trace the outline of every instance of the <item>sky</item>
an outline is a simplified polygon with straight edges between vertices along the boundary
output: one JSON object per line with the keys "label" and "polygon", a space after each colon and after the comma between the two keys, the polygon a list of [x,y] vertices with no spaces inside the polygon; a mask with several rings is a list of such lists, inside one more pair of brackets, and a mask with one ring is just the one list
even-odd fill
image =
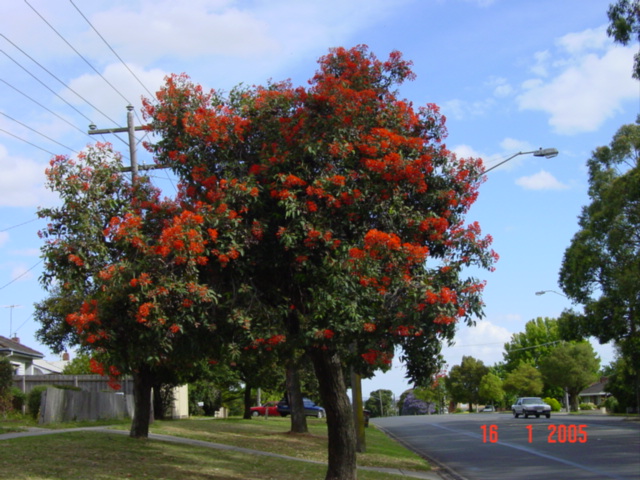
{"label": "sky", "polygon": [[[18,336],[22,343],[42,352],[49,361],[59,359],[34,336],[40,325],[33,319],[34,304],[47,296],[37,281],[42,272],[39,231],[45,224],[36,215],[38,208],[55,204],[56,196],[44,188],[44,171],[53,154],[74,155],[91,142],[108,140],[128,158],[126,136],[88,136],[89,123],[101,129],[126,126],[126,105],[132,104],[139,125],[141,98],[151,96],[170,73],[185,73],[208,89],[227,91],[238,84],[257,85],[290,78],[294,85],[305,85],[318,68],[317,60],[333,47],[365,44],[383,61],[395,49],[412,62],[417,79],[402,86],[399,94],[418,107],[435,102],[447,118],[447,147],[460,156],[482,157],[487,168],[516,155],[504,165],[491,171],[466,219],[478,222],[500,256],[495,272],[476,272],[487,284],[484,295],[485,315],[474,327],[460,326],[453,346],[442,350],[449,367],[459,364],[463,355],[472,355],[490,366],[502,360],[503,345],[532,318],[557,316],[572,305],[558,288],[558,274],[565,249],[578,229],[577,221],[582,207],[588,203],[586,162],[595,148],[608,144],[619,127],[634,122],[640,110],[640,83],[631,78],[633,57],[639,46],[617,46],[606,36],[608,0],[277,0],[19,0],[3,0],[0,11],[0,336]],[[364,398],[379,388],[391,389],[397,397],[410,386],[397,360],[389,372],[363,381]],[[604,366],[613,360],[614,350],[592,341]],[[549,160],[524,153],[542,148],[557,148],[559,155]],[[154,180],[171,195],[174,184],[158,172]],[[153,163],[140,143],[137,150],[139,163]]]}

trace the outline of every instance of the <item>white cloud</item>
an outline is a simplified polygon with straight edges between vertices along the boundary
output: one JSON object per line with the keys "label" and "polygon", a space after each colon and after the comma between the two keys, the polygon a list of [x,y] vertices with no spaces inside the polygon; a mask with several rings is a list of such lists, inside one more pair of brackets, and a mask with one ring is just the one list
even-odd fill
{"label": "white cloud", "polygon": [[631,78],[631,70],[633,62],[634,47],[614,46],[607,38],[603,27],[570,34],[557,40],[558,52],[550,56],[547,51],[536,54],[536,62],[532,70],[539,78],[530,79],[522,83],[522,94],[517,97],[517,102],[520,109],[542,111],[550,115],[549,123],[559,134],[571,134],[594,131],[606,120],[622,110],[624,101],[637,99],[638,93],[637,82]]}
{"label": "white cloud", "polygon": [[449,370],[452,366],[461,364],[462,356],[471,356],[483,361],[485,365],[489,366],[501,361],[504,344],[510,340],[512,335],[506,328],[492,324],[491,322],[484,320],[479,322],[473,327],[462,327],[456,334],[456,340],[454,346],[443,348],[443,353],[448,362]]}
{"label": "white cloud", "polygon": [[45,168],[43,165],[29,158],[10,156],[5,146],[0,143],[0,171],[3,173],[0,176],[0,206],[18,207],[33,206],[37,206],[42,202],[51,199],[51,195],[43,186],[45,178],[44,174]]}
{"label": "white cloud", "polygon": [[277,64],[290,61],[290,57],[313,48],[325,48],[372,21],[384,18],[386,13],[397,6],[383,0],[327,0],[323,2],[301,2],[297,0],[258,0],[243,8],[239,2],[223,0],[198,0],[189,2],[189,8],[184,8],[184,4],[170,0],[145,0],[136,5],[119,6],[96,14],[92,17],[92,22],[105,38],[110,39],[121,56],[146,64],[167,57],[181,59],[203,56],[239,57],[243,62],[268,60]]}
{"label": "white cloud", "polygon": [[516,139],[508,137],[501,141],[500,146],[504,152],[512,152],[514,153],[524,151],[532,151],[533,149],[530,143],[526,141]]}
{"label": "white cloud", "polygon": [[479,152],[469,145],[463,144],[457,145],[452,148],[452,152],[459,158],[482,158],[485,166],[488,169],[493,167],[507,160],[505,163],[495,169],[512,170],[526,161],[526,155],[520,155],[519,152],[532,152],[539,147],[532,147],[531,143],[527,141],[507,137],[500,142],[501,153],[487,154]]}
{"label": "white cloud", "polygon": [[[111,119],[119,125],[124,125],[126,116],[126,106],[130,102],[138,112],[141,106],[141,96],[150,97],[146,91],[132,76],[127,67],[120,63],[115,63],[107,66],[101,74],[114,88],[110,87],[97,73],[85,74],[69,82],[70,87],[92,103],[95,107],[109,117],[100,116],[93,121],[109,123],[106,125],[97,124],[99,128],[113,127]],[[162,84],[167,73],[159,69],[145,70],[135,65],[127,64],[128,67],[150,92],[154,94]],[[67,92],[67,100],[78,105],[85,104],[77,96]]]}
{"label": "white cloud", "polygon": [[459,158],[482,158],[482,155],[475,150],[470,146],[462,144],[463,145],[458,145],[453,148],[453,153]]}
{"label": "white cloud", "polygon": [[92,18],[92,22],[105,38],[113,42],[121,56],[147,61],[165,56],[180,58],[222,54],[246,57],[266,53],[276,48],[276,42],[269,36],[268,25],[250,12],[241,10],[227,1],[192,1],[187,9],[182,2],[166,1],[144,1],[137,5],[120,6],[95,14]]}
{"label": "white cloud", "polygon": [[501,98],[510,96],[514,91],[514,89],[508,82],[505,78],[497,77],[491,77],[487,83],[489,87],[493,88],[493,95],[496,97]]}
{"label": "white cloud", "polygon": [[23,265],[19,265],[12,269],[11,277],[12,281],[14,280],[20,282],[32,279],[34,276],[32,272],[27,267]]}
{"label": "white cloud", "polygon": [[475,116],[481,116],[487,113],[488,110],[495,104],[495,100],[492,98],[486,98],[488,99],[470,102],[464,100],[456,99],[444,102],[441,105],[441,110],[447,117],[451,117],[457,119],[463,119]]}
{"label": "white cloud", "polygon": [[568,186],[558,181],[552,174],[542,169],[541,171],[533,175],[525,177],[521,177],[516,180],[516,184],[528,190],[561,190],[569,188]]}
{"label": "white cloud", "polygon": [[543,51],[534,53],[535,64],[530,68],[533,73],[539,76],[544,77],[548,76],[548,64],[551,57],[550,51],[547,50]]}
{"label": "white cloud", "polygon": [[605,49],[609,42],[606,32],[606,26],[600,26],[602,27],[591,29],[587,29],[581,32],[570,33],[560,38],[555,43],[561,48],[572,54],[578,54],[589,50],[596,49],[600,50]]}

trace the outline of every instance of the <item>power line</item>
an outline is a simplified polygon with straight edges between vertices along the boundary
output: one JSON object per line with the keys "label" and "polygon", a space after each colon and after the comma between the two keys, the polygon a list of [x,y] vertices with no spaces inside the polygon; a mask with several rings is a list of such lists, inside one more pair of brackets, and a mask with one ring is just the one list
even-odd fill
{"label": "power line", "polygon": [[0,129],[0,132],[2,132],[15,138],[36,148],[45,152],[53,156],[57,155],[56,154],[37,145],[14,134],[3,129]]}
{"label": "power line", "polygon": [[40,261],[24,272],[6,284],[2,286],[0,286],[0,290],[4,289],[5,288],[15,282],[19,279],[26,275],[32,270],[40,264],[41,264],[43,260],[41,259]]}
{"label": "power line", "polygon": [[33,78],[46,88],[53,94],[82,116],[92,124],[92,120],[70,103],[48,86],[41,80],[22,65],[7,53],[3,50],[0,50],[1,54],[2,53],[15,63]]}
{"label": "power line", "polygon": [[102,40],[105,44],[120,61],[123,65],[131,74],[146,91],[152,98],[154,95],[135,74],[106,40],[89,20],[80,10],[74,3],[73,0],[69,1],[78,12],[85,20],[94,31]]}
{"label": "power line", "polygon": [[8,115],[3,112],[0,112],[0,114],[15,122],[41,136],[58,145],[69,150],[74,153],[78,153],[77,151],[57,141],[38,131],[19,121]]}
{"label": "power line", "polygon": [[15,91],[19,93],[39,106],[66,123],[75,129],[82,133],[86,135],[86,132],[79,128],[69,121],[57,113],[48,108],[37,101],[17,88],[6,81],[0,77],[0,81],[4,83]]}
{"label": "power line", "polygon": [[84,57],[74,46],[48,22],[27,0],[24,0],[27,5],[57,34],[88,66],[97,74],[122,98],[128,103],[126,104],[131,104],[131,102],[113,85]]}
{"label": "power line", "polygon": [[23,226],[25,225],[36,221],[40,219],[39,218],[36,218],[29,220],[19,224],[0,230],[0,233],[2,233],[18,227]]}
{"label": "power line", "polygon": [[14,335],[17,334],[18,331],[33,317],[33,311],[29,316],[19,327],[14,330]]}
{"label": "power line", "polygon": [[[110,121],[117,124],[115,121],[72,88],[63,81],[60,78],[50,71],[39,62],[22,49],[3,34],[0,34],[3,38],[23,54],[66,88]],[[22,68],[39,81],[35,76],[31,74],[28,70],[7,54],[3,52],[4,53]],[[90,123],[94,122],[86,116],[85,117]]]}

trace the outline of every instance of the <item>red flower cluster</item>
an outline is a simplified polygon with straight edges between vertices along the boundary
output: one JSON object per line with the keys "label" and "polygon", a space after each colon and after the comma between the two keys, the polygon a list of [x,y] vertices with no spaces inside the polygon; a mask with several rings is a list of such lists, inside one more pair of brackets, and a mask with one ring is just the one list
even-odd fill
{"label": "red flower cluster", "polygon": [[373,349],[369,349],[366,353],[361,354],[361,356],[368,364],[381,366],[384,365],[390,365],[393,357],[386,352],[382,352],[378,350]]}

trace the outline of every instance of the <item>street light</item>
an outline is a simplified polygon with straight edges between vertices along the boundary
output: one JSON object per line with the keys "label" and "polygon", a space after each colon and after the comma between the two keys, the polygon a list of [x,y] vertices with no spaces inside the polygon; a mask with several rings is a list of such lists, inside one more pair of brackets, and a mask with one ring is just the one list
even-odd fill
{"label": "street light", "polygon": [[[561,293],[554,290],[541,290],[534,293],[538,296],[539,296],[543,295],[547,293],[554,293],[558,295],[563,297],[568,298],[567,296]],[[569,398],[567,389],[565,386],[564,391],[565,405],[567,413],[569,413],[570,409],[569,404]]]}
{"label": "street light", "polygon": [[537,157],[553,158],[559,154],[558,150],[554,148],[542,148],[533,151],[519,152],[502,161],[495,165],[484,171],[484,175],[485,174],[494,169],[500,166],[519,155],[532,154]]}
{"label": "street light", "polygon": [[538,296],[539,296],[543,295],[547,293],[554,293],[563,297],[568,298],[567,296],[561,293],[554,290],[544,290],[542,291],[538,291],[534,293]]}

